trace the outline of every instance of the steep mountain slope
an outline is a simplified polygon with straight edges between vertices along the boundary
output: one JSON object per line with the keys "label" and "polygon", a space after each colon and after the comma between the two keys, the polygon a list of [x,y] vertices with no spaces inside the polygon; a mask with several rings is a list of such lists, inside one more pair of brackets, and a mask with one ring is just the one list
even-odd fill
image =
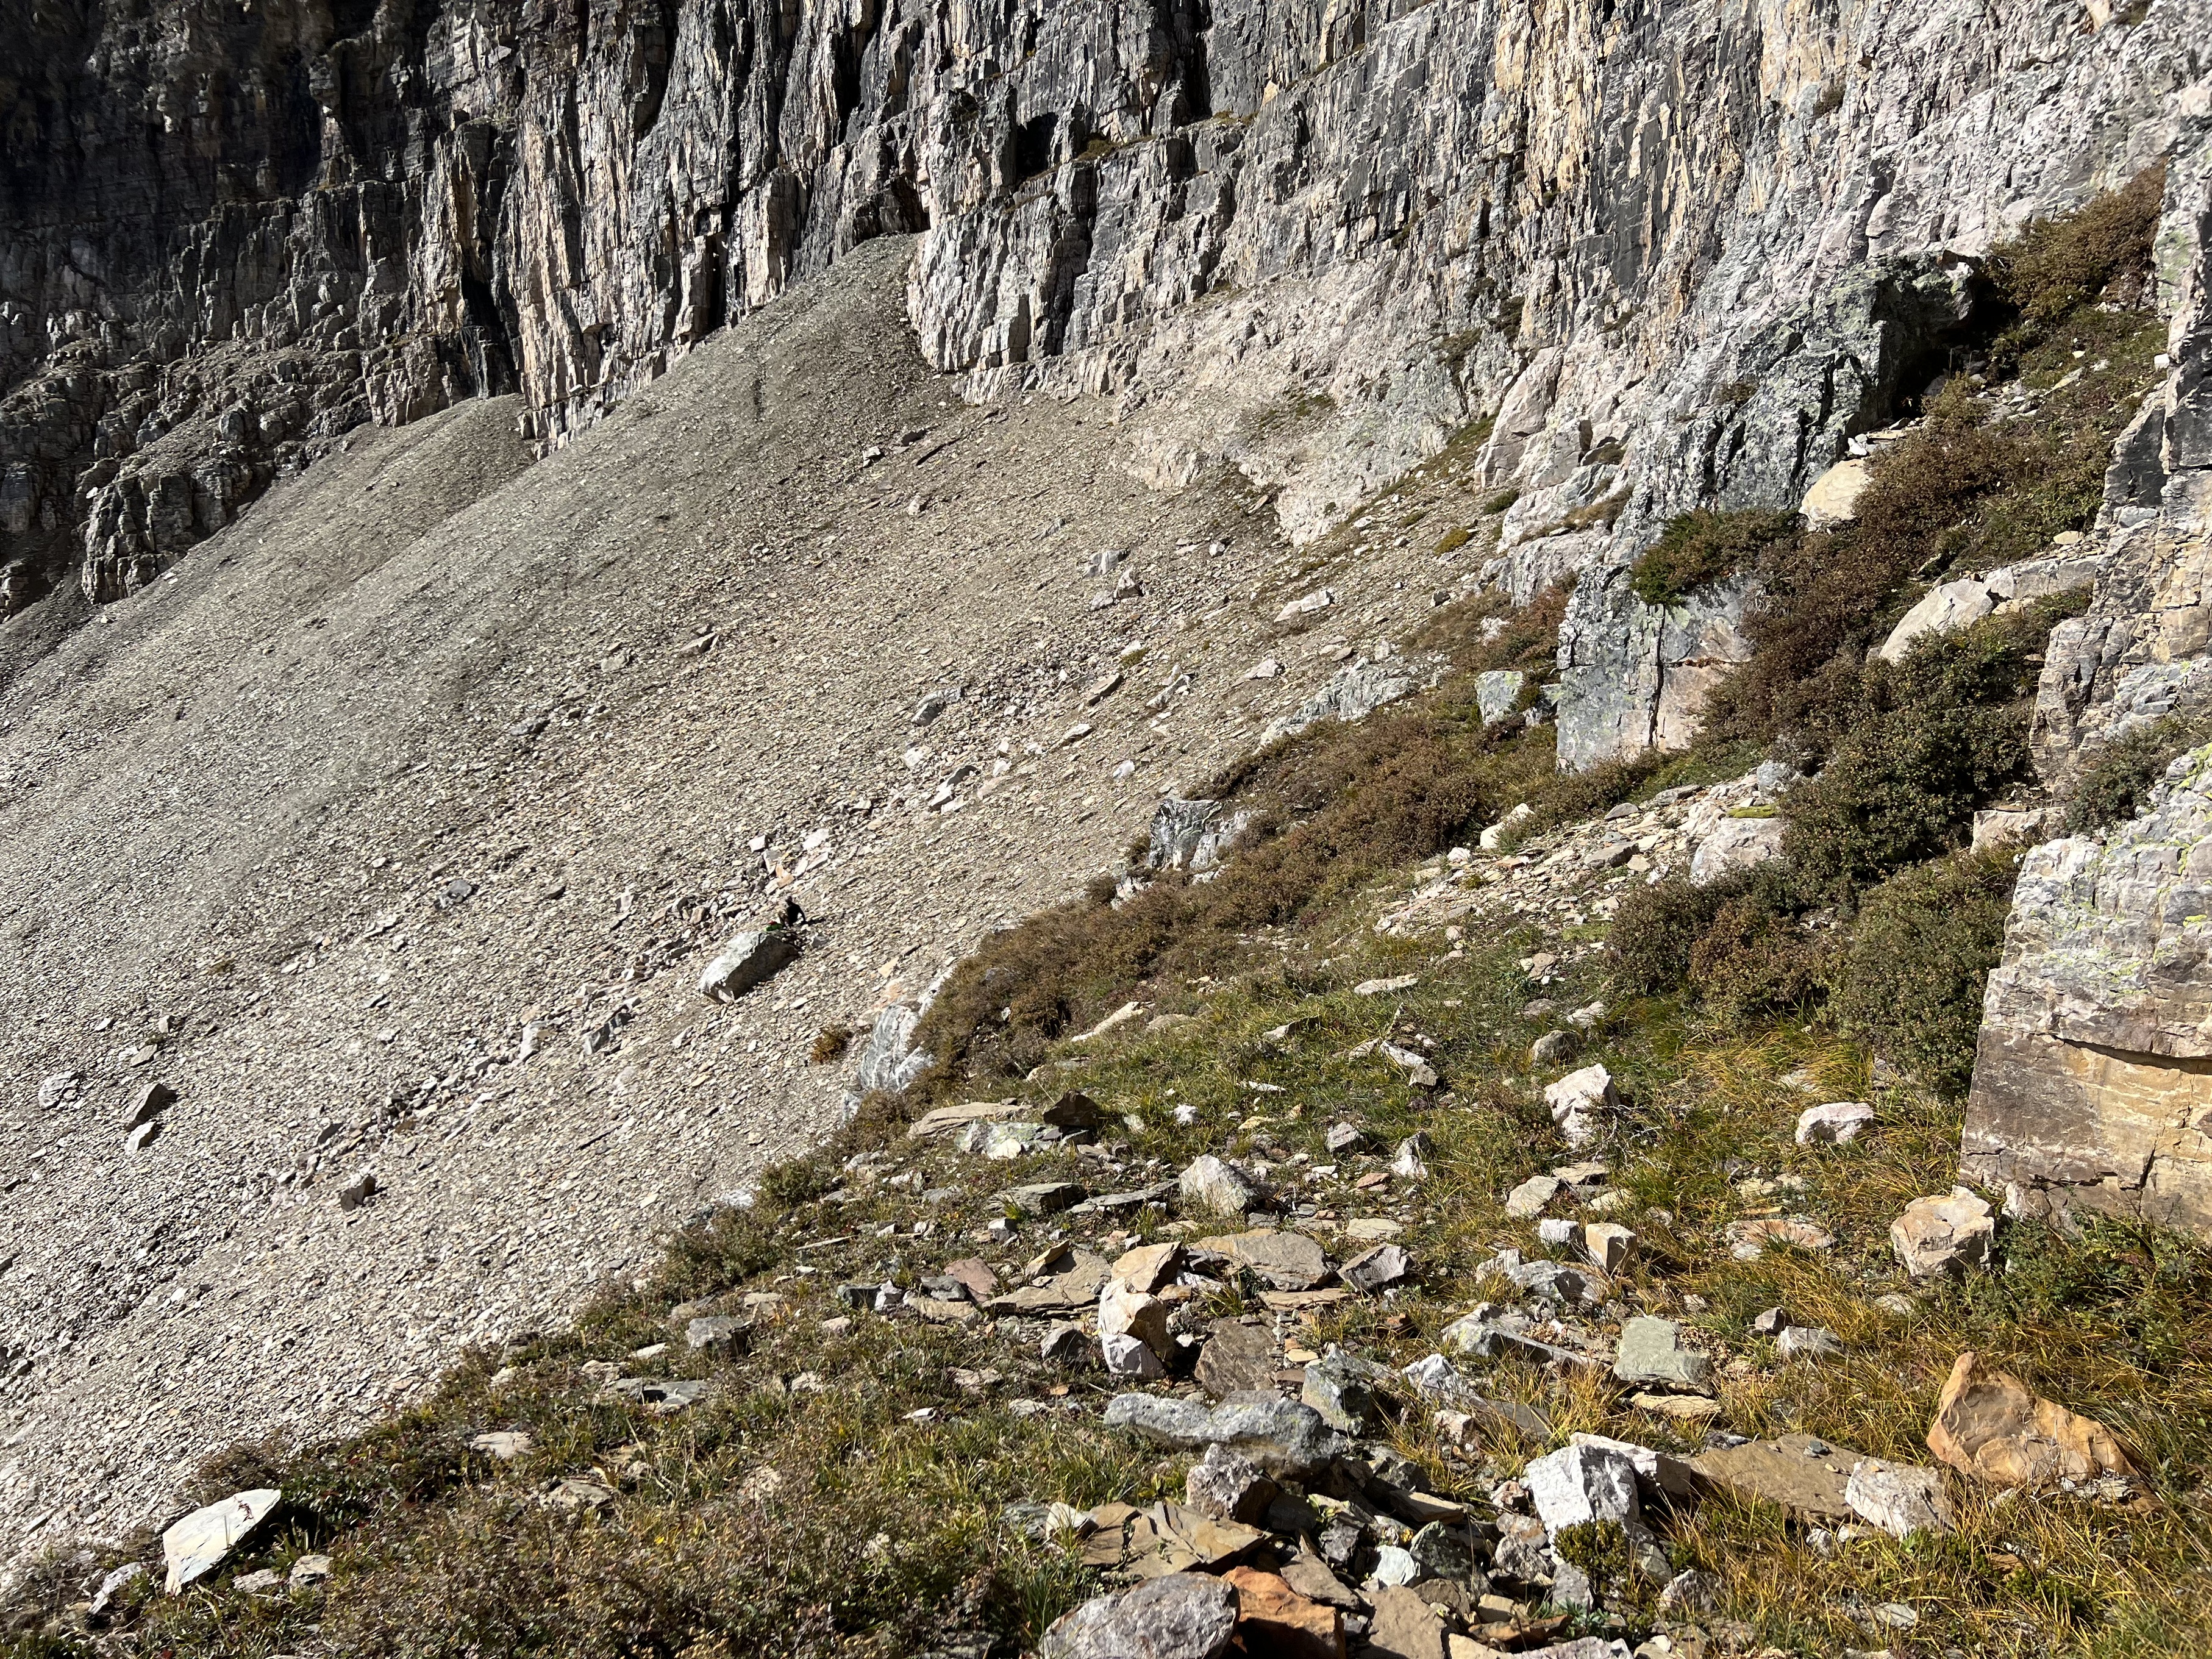
{"label": "steep mountain slope", "polygon": [[[181,1463],[261,1426],[375,1413],[471,1339],[558,1319],[574,1296],[684,1215],[833,1127],[852,1065],[809,1067],[815,1037],[924,987],[979,936],[1108,870],[1164,792],[1192,787],[1308,693],[1428,593],[1399,591],[1420,550],[1380,550],[1337,582],[1322,627],[1292,635],[1271,621],[1292,589],[1264,513],[1218,484],[1155,495],[1115,467],[1119,435],[1080,407],[959,404],[915,354],[902,317],[908,243],[884,241],[827,283],[765,310],[576,445],[532,465],[507,399],[468,404],[391,433],[368,428],[155,584],[102,611],[12,682],[0,710],[8,1108],[0,1116],[0,1339],[9,1352],[0,1499],[11,1545],[36,1521],[82,1528],[138,1513]],[[805,957],[765,991],[726,1010],[698,996],[699,971],[726,937],[786,893],[812,918]],[[132,1106],[149,1083],[174,1092],[149,1146],[125,1150]],[[370,1206],[341,1212],[333,1195],[365,1167],[385,1188]],[[923,730],[916,706],[945,689],[963,694]],[[1292,665],[1275,678],[1243,678],[1267,655]]]}

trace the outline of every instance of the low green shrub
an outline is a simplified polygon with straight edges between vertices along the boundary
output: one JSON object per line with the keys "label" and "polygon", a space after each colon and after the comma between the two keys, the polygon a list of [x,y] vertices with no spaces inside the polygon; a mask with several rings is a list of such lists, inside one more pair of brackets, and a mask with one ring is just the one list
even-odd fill
{"label": "low green shrub", "polygon": [[2212,718],[2170,716],[2128,734],[2097,751],[2069,790],[2064,824],[2069,834],[2092,834],[2139,816],[2148,808],[2152,790],[2173,762],[2212,738]]}
{"label": "low green shrub", "polygon": [[2126,291],[2110,295],[2125,307],[2142,307],[2147,296],[2142,290],[2152,266],[2154,240],[2163,204],[2166,168],[2162,161],[2140,173],[2124,186],[2096,198],[2069,214],[2031,222],[2017,238],[1992,250],[1985,264],[2000,292],[2031,330],[2049,325],[2117,288]]}
{"label": "low green shrub", "polygon": [[1971,1083],[1986,976],[2000,957],[2017,867],[2016,852],[1984,851],[1940,860],[1899,872],[1868,894],[1835,964],[1830,1006],[1844,1028],[1941,1093],[1956,1096]]}
{"label": "low green shrub", "polygon": [[1660,607],[1675,605],[1694,590],[1723,580],[1753,565],[1764,551],[1796,532],[1796,514],[1758,510],[1728,512],[1701,510],[1678,516],[1668,522],[1658,541],[1639,556],[1632,570],[1632,589],[1643,603]]}

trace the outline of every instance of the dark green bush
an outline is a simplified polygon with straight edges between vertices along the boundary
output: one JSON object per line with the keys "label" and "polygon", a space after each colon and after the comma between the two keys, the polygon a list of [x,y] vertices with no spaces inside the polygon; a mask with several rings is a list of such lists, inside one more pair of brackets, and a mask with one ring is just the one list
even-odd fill
{"label": "dark green bush", "polygon": [[1992,250],[1986,264],[2001,293],[2030,326],[2048,325],[2118,287],[2129,290],[2113,296],[2125,305],[2141,305],[2144,296],[2137,290],[2151,268],[2154,240],[2163,203],[2165,167],[2162,162],[2139,173],[2124,187],[2100,196],[2070,214],[2032,222],[2017,239]]}
{"label": "dark green bush", "polygon": [[1724,901],[1691,951],[1687,979],[1704,1005],[1723,1018],[1737,1022],[1795,1008],[1817,1000],[1823,991],[1824,952],[1819,942],[1796,920],[1785,892],[1786,872],[1769,866],[1754,872],[1743,889]]}
{"label": "dark green bush", "polygon": [[1676,517],[1668,523],[1660,538],[1638,559],[1632,571],[1632,589],[1642,602],[1655,606],[1675,605],[1693,591],[1726,579],[1753,565],[1767,548],[1795,533],[1797,523],[1796,514],[1759,510],[1725,512],[1699,510]]}
{"label": "dark green bush", "polygon": [[1828,755],[1820,774],[1793,791],[1784,805],[1790,823],[1784,847],[1804,878],[1807,893],[1843,897],[1898,869],[1954,850],[1970,836],[1973,812],[2027,773],[2029,703],[2040,649],[2056,620],[2081,602],[2069,595],[1954,633],[1924,638],[1899,663],[1873,662],[1815,726]]}
{"label": "dark green bush", "polygon": [[2093,833],[2139,816],[2148,807],[2152,789],[2174,760],[2212,738],[2212,718],[2170,716],[2130,733],[2097,751],[2069,791],[2064,826],[2070,834]]}
{"label": "dark green bush", "polygon": [[1830,1005],[1844,1027],[1939,1091],[1956,1096],[1971,1082],[1986,975],[1999,960],[2017,866],[2016,853],[1989,851],[1941,860],[1900,872],[1867,895],[1834,969]]}

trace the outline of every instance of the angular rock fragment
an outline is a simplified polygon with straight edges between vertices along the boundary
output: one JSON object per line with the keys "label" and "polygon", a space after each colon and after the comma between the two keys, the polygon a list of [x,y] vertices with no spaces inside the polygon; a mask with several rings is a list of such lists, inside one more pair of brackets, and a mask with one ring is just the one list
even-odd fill
{"label": "angular rock fragment", "polygon": [[173,1595],[218,1568],[282,1504],[283,1492],[274,1488],[258,1488],[243,1492],[195,1511],[171,1524],[161,1535],[167,1569],[165,1590]]}
{"label": "angular rock fragment", "polygon": [[1976,1352],[1960,1354],[1942,1393],[1926,1440],[1929,1449],[1942,1462],[1990,1483],[2033,1491],[2063,1479],[2078,1483],[2108,1476],[2136,1477],[2141,1470],[2126,1449],[2103,1425],[2033,1394],[2019,1378],[1984,1364]]}
{"label": "angular rock fragment", "polygon": [[1529,1463],[1522,1474],[1539,1516],[1547,1531],[1555,1535],[1562,1528],[1589,1522],[1627,1522],[1641,1513],[1635,1468],[1629,1458],[1610,1449],[1589,1445],[1571,1445]]}
{"label": "angular rock fragment", "polygon": [[1321,1285],[1333,1272],[1320,1243],[1303,1235],[1264,1228],[1232,1235],[1197,1240],[1195,1249],[1221,1255],[1251,1271],[1274,1290],[1304,1291]]}
{"label": "angular rock fragment", "polygon": [[1776,1503],[1816,1521],[1850,1520],[1855,1512],[1844,1497],[1852,1468],[1865,1461],[1863,1455],[1805,1434],[1790,1434],[1776,1440],[1748,1441],[1735,1446],[1710,1449],[1686,1461],[1694,1474],[1739,1496]]}
{"label": "angular rock fragment", "polygon": [[1177,1189],[1182,1200],[1196,1212],[1229,1216],[1241,1216],[1249,1211],[1267,1207],[1267,1191],[1257,1180],[1238,1166],[1211,1153],[1195,1158],[1178,1176]]}
{"label": "angular rock fragment", "polygon": [[1403,1283],[1410,1277],[1413,1261],[1406,1250],[1394,1243],[1379,1245],[1344,1264],[1339,1273],[1343,1281],[1353,1288],[1370,1295]]}
{"label": "angular rock fragment", "polygon": [[1943,1532],[1952,1529],[1951,1512],[1938,1470],[1917,1466],[1895,1464],[1868,1458],[1858,1462],[1849,1475],[1844,1493],[1846,1504],[1860,1517],[1900,1540],[1921,1532]]}
{"label": "angular rock fragment", "polygon": [[1446,1659],[1445,1626],[1426,1601],[1413,1589],[1401,1586],[1388,1586],[1378,1590],[1373,1598],[1374,1613],[1368,1635],[1368,1652],[1379,1659]]}
{"label": "angular rock fragment", "polygon": [[1359,1437],[1374,1432],[1380,1420],[1381,1403],[1377,1392],[1378,1373],[1387,1377],[1384,1369],[1335,1351],[1305,1366],[1301,1393],[1302,1402],[1314,1410],[1330,1428]]}
{"label": "angular rock fragment", "polygon": [[1764,1218],[1729,1223],[1724,1233],[1731,1246],[1731,1256],[1739,1261],[1756,1261],[1768,1248],[1776,1246],[1820,1252],[1833,1247],[1833,1234],[1802,1216],[1788,1218]]}
{"label": "angular rock fragment", "polygon": [[1257,1525],[1263,1520],[1279,1490],[1275,1481],[1249,1459],[1218,1443],[1209,1445],[1201,1457],[1191,1466],[1186,1478],[1186,1506],[1214,1520]]}
{"label": "angular rock fragment", "polygon": [[1104,1365],[1109,1374],[1146,1381],[1157,1381],[1166,1376],[1164,1365],[1154,1349],[1141,1339],[1126,1333],[1101,1334],[1098,1342]]}
{"label": "angular rock fragment", "polygon": [[1875,1114],[1871,1105],[1857,1102],[1832,1102],[1808,1108],[1799,1115],[1794,1135],[1797,1145],[1848,1144],[1855,1140],[1863,1129],[1873,1121]]}
{"label": "angular rock fragment", "polygon": [[1127,1428],[1146,1438],[1185,1451],[1219,1443],[1244,1455],[1271,1474],[1303,1479],[1349,1450],[1349,1441],[1327,1425],[1311,1407],[1279,1400],[1242,1401],[1206,1409],[1195,1402],[1141,1394],[1121,1394],[1110,1401],[1104,1418],[1107,1427]]}
{"label": "angular rock fragment", "polygon": [[1239,1638],[1245,1654],[1280,1656],[1282,1659],[1343,1659],[1346,1649],[1342,1613],[1335,1607],[1298,1593],[1284,1577],[1249,1566],[1237,1566],[1222,1576],[1237,1594]]}
{"label": "angular rock fragment", "polygon": [[794,928],[777,921],[762,928],[738,933],[703,971],[698,984],[699,994],[709,1001],[732,1002],[763,983],[798,957],[800,948],[799,936]]}
{"label": "angular rock fragment", "polygon": [[1594,1064],[1565,1076],[1545,1089],[1545,1098],[1553,1121],[1570,1147],[1579,1149],[1592,1143],[1601,1132],[1605,1114],[1618,1105],[1618,1097],[1607,1069],[1601,1064]]}
{"label": "angular rock fragment", "polygon": [[1237,1626],[1237,1592],[1226,1581],[1198,1573],[1177,1572],[1154,1578],[1129,1589],[1094,1598],[1061,1616],[1046,1631],[1039,1649],[1042,1659],[1216,1659],[1228,1648]]}
{"label": "angular rock fragment", "polygon": [[1583,1248],[1591,1262],[1609,1279],[1621,1272],[1634,1255],[1638,1242],[1637,1234],[1625,1226],[1612,1223],[1594,1223],[1583,1228]]}
{"label": "angular rock fragment", "polygon": [[1711,1365],[1707,1357],[1682,1346],[1678,1327],[1672,1321],[1648,1316],[1633,1316],[1624,1323],[1612,1374],[1620,1381],[1637,1385],[1656,1385],[1693,1391],[1704,1389],[1711,1377]]}
{"label": "angular rock fragment", "polygon": [[1995,1221],[1990,1205],[1968,1188],[1956,1186],[1950,1194],[1912,1200],[1890,1228],[1893,1249],[1911,1276],[1918,1279],[1942,1274],[1959,1276],[1988,1263],[1994,1238]]}
{"label": "angular rock fragment", "polygon": [[1271,1333],[1263,1328],[1226,1319],[1214,1322],[1210,1334],[1200,1353],[1194,1375],[1201,1388],[1218,1399],[1231,1394],[1267,1389],[1271,1385],[1278,1360],[1277,1345]]}
{"label": "angular rock fragment", "polygon": [[1841,1340],[1834,1332],[1825,1328],[1791,1326],[1780,1333],[1777,1339],[1777,1351],[1781,1358],[1816,1360],[1841,1358],[1844,1351]]}

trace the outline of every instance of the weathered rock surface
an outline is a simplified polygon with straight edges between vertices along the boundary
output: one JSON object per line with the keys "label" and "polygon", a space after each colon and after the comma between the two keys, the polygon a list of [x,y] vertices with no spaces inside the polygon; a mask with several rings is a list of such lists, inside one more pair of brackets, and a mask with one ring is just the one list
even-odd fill
{"label": "weathered rock surface", "polygon": [[1929,1448],[1942,1462],[1998,1486],[2033,1490],[2062,1480],[2078,1483],[2106,1476],[2131,1476],[2140,1471],[2118,1440],[2100,1423],[2033,1394],[2019,1378],[1984,1364],[1976,1352],[1960,1353],[1942,1390],[1927,1438]]}
{"label": "weathered rock surface", "polygon": [[1328,1427],[1311,1407],[1285,1401],[1239,1401],[1208,1409],[1194,1402],[1140,1394],[1122,1394],[1110,1402],[1104,1420],[1109,1427],[1125,1427],[1156,1443],[1192,1451],[1218,1444],[1237,1452],[1269,1473],[1304,1478],[1348,1450],[1350,1441]]}
{"label": "weathered rock surface", "polygon": [[[2007,1208],[2031,1214],[2080,1208],[2212,1229],[2212,1145],[2203,1109],[2212,1060],[2212,908],[2204,900],[2212,829],[2212,751],[2177,759],[2142,816],[2098,836],[2068,836],[2033,848],[2022,864],[2001,965],[1990,975],[1961,1146],[1966,1176],[2007,1193]],[[2212,165],[2200,132],[2172,164],[2159,240],[2160,302],[2169,314],[2169,376],[2118,443],[2092,544],[2102,567],[2089,612],[2054,629],[2039,687],[2032,738],[2038,769],[2060,792],[2107,746],[2170,717],[2200,718],[2212,709]]]}
{"label": "weathered rock surface", "polygon": [[1214,1659],[1226,1650],[1235,1632],[1237,1615],[1237,1590],[1224,1580],[1200,1573],[1178,1572],[1153,1578],[1130,1589],[1094,1598],[1061,1616],[1047,1630],[1039,1648],[1045,1659]]}
{"label": "weathered rock surface", "polygon": [[171,1524],[161,1535],[167,1567],[166,1591],[173,1595],[217,1569],[233,1551],[274,1513],[283,1499],[281,1491],[258,1487],[198,1510]]}

